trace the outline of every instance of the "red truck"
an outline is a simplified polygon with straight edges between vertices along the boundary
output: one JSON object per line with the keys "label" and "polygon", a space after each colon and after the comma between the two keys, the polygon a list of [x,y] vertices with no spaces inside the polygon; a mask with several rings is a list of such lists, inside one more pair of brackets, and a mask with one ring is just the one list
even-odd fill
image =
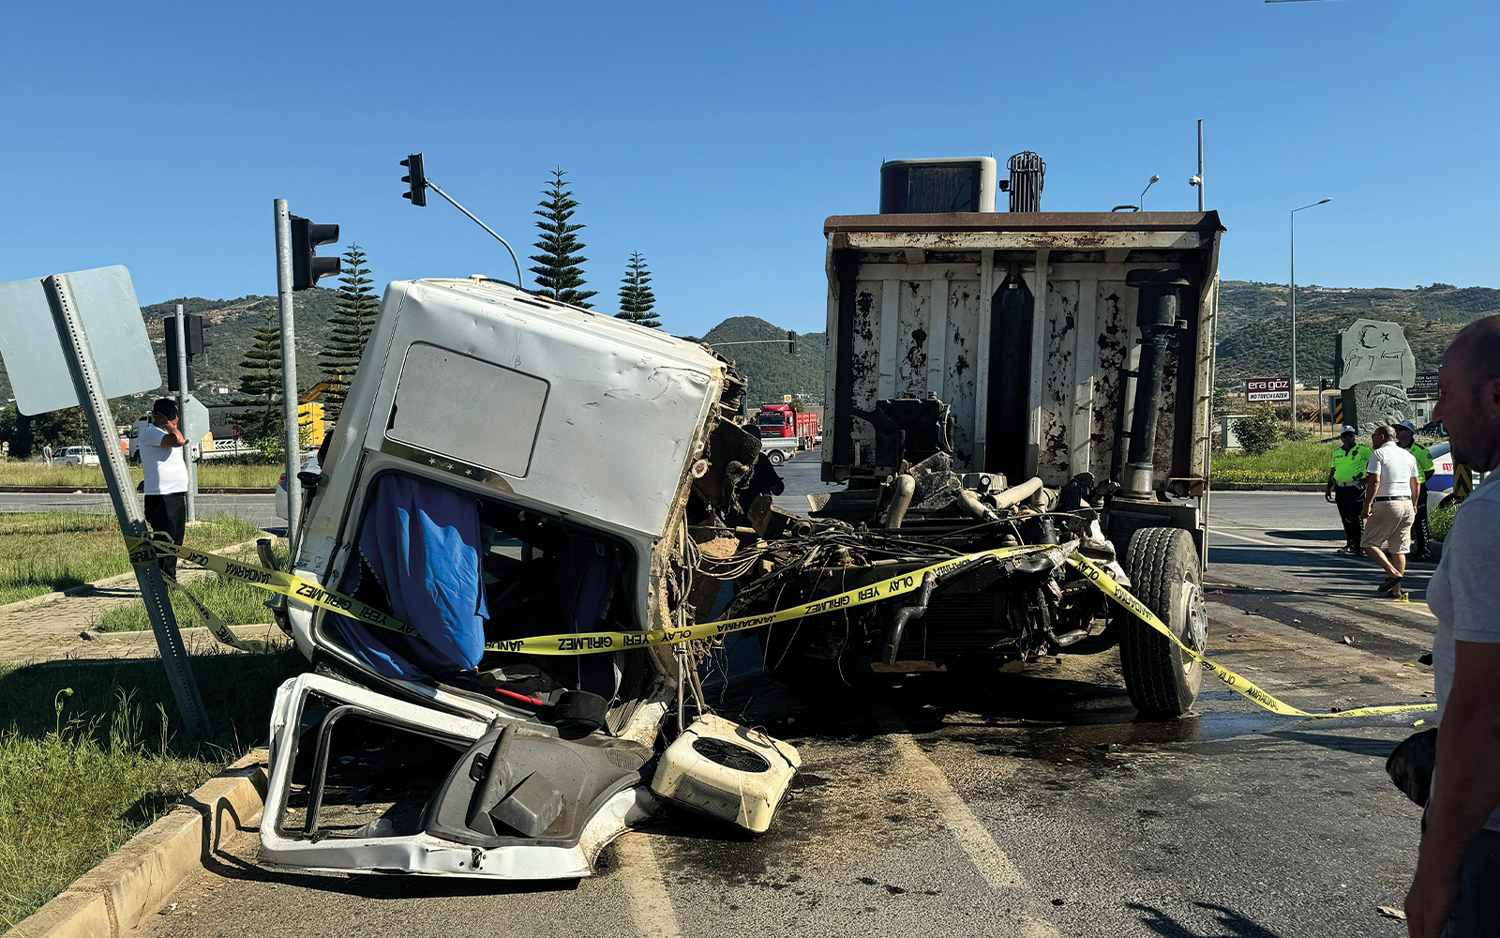
{"label": "red truck", "polygon": [[792,405],[784,403],[761,405],[756,418],[756,424],[762,439],[796,438],[798,451],[813,449],[818,433],[818,416],[810,412],[793,410]]}

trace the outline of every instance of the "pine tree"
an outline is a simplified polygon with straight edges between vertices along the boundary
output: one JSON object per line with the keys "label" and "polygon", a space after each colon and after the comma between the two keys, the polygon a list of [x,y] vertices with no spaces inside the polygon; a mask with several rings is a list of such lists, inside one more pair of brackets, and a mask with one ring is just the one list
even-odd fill
{"label": "pine tree", "polygon": [[241,394],[252,400],[257,410],[245,416],[245,435],[251,443],[262,445],[279,435],[281,423],[280,403],[282,387],[281,338],[277,314],[269,313],[263,326],[256,327],[254,344],[247,350],[240,364],[243,371],[240,384]]}
{"label": "pine tree", "polygon": [[617,317],[651,328],[661,328],[660,316],[652,312],[655,304],[654,294],[649,286],[651,276],[644,257],[638,252],[634,252],[627,263],[627,269],[619,292],[620,308]]}
{"label": "pine tree", "polygon": [[366,255],[357,245],[351,245],[343,256],[343,272],[337,297],[337,311],[329,317],[330,335],[325,348],[318,354],[324,380],[331,386],[324,393],[322,399],[328,420],[337,420],[351,382],[371,333],[374,320],[379,310],[379,299],[371,289],[370,270],[365,267]]}
{"label": "pine tree", "polygon": [[540,208],[533,213],[542,218],[535,224],[543,233],[540,240],[533,245],[543,253],[530,256],[538,265],[529,269],[535,274],[540,294],[562,302],[587,309],[593,307],[588,301],[597,292],[581,290],[585,283],[581,266],[588,259],[576,253],[586,247],[573,234],[587,226],[568,223],[578,204],[563,187],[564,172],[559,168],[554,171],[554,178],[544,192],[545,199],[539,203]]}

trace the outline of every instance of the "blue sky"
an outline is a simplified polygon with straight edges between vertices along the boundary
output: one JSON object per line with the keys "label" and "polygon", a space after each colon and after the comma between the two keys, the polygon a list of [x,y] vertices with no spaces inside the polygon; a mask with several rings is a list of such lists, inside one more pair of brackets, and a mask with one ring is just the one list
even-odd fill
{"label": "blue sky", "polygon": [[294,213],[341,225],[343,238],[366,249],[376,280],[511,272],[502,248],[440,199],[416,209],[400,197],[401,157],[421,149],[433,178],[527,255],[536,234],[531,213],[553,166],[566,168],[577,200],[597,310],[612,312],[627,255],[645,253],[667,328],[697,335],[728,315],[755,315],[801,331],[820,331],[825,318],[822,219],[876,210],[881,158],[1040,153],[1048,163],[1043,210],[1091,211],[1133,201],[1153,172],[1163,177],[1146,198],[1150,210],[1194,209],[1195,119],[1206,120],[1208,201],[1228,227],[1220,266],[1226,278],[1286,282],[1288,209],[1329,196],[1334,202],[1298,215],[1298,281],[1334,285],[1410,287],[1419,283],[1500,286],[1496,170],[1499,11],[1493,2],[1333,0],[1265,4],[1259,0],[820,4],[366,3],[10,3],[1,11],[4,149],[0,151],[0,281],[116,263],[130,267],[142,302],[275,292],[271,199],[288,198]]}

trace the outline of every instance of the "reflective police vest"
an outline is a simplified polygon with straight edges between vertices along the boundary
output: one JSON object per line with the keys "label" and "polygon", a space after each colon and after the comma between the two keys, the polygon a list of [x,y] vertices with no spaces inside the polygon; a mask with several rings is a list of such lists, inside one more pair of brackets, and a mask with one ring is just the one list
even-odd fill
{"label": "reflective police vest", "polygon": [[1348,484],[1356,482],[1363,478],[1372,450],[1366,445],[1357,443],[1353,448],[1347,451],[1341,445],[1334,448],[1330,463],[1336,484]]}

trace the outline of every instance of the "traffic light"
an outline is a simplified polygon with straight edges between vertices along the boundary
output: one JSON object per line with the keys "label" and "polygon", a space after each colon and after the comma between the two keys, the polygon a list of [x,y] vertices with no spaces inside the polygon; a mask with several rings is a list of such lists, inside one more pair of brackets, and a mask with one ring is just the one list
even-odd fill
{"label": "traffic light", "polygon": [[409,191],[403,194],[404,198],[409,199],[414,206],[426,206],[426,191],[427,183],[424,170],[422,153],[416,153],[401,161],[400,165],[408,169],[408,175],[402,177],[401,181],[409,184]]}
{"label": "traffic light", "polygon": [[167,382],[168,390],[172,392],[178,392],[182,390],[182,383],[178,368],[177,341],[175,326],[175,316],[168,316],[163,319],[164,329],[165,353],[167,368]]}
{"label": "traffic light", "polygon": [[337,242],[339,238],[339,226],[335,224],[315,224],[304,218],[290,216],[293,291],[299,291],[314,287],[320,278],[341,273],[341,264],[338,258],[322,258],[316,256],[316,248],[321,245]]}
{"label": "traffic light", "polygon": [[190,357],[203,355],[207,346],[213,343],[206,331],[209,326],[201,315],[193,314],[188,316],[185,323],[187,340],[187,353]]}
{"label": "traffic light", "polygon": [[797,335],[795,331],[787,331],[788,353],[790,355],[796,355],[796,339]]}

